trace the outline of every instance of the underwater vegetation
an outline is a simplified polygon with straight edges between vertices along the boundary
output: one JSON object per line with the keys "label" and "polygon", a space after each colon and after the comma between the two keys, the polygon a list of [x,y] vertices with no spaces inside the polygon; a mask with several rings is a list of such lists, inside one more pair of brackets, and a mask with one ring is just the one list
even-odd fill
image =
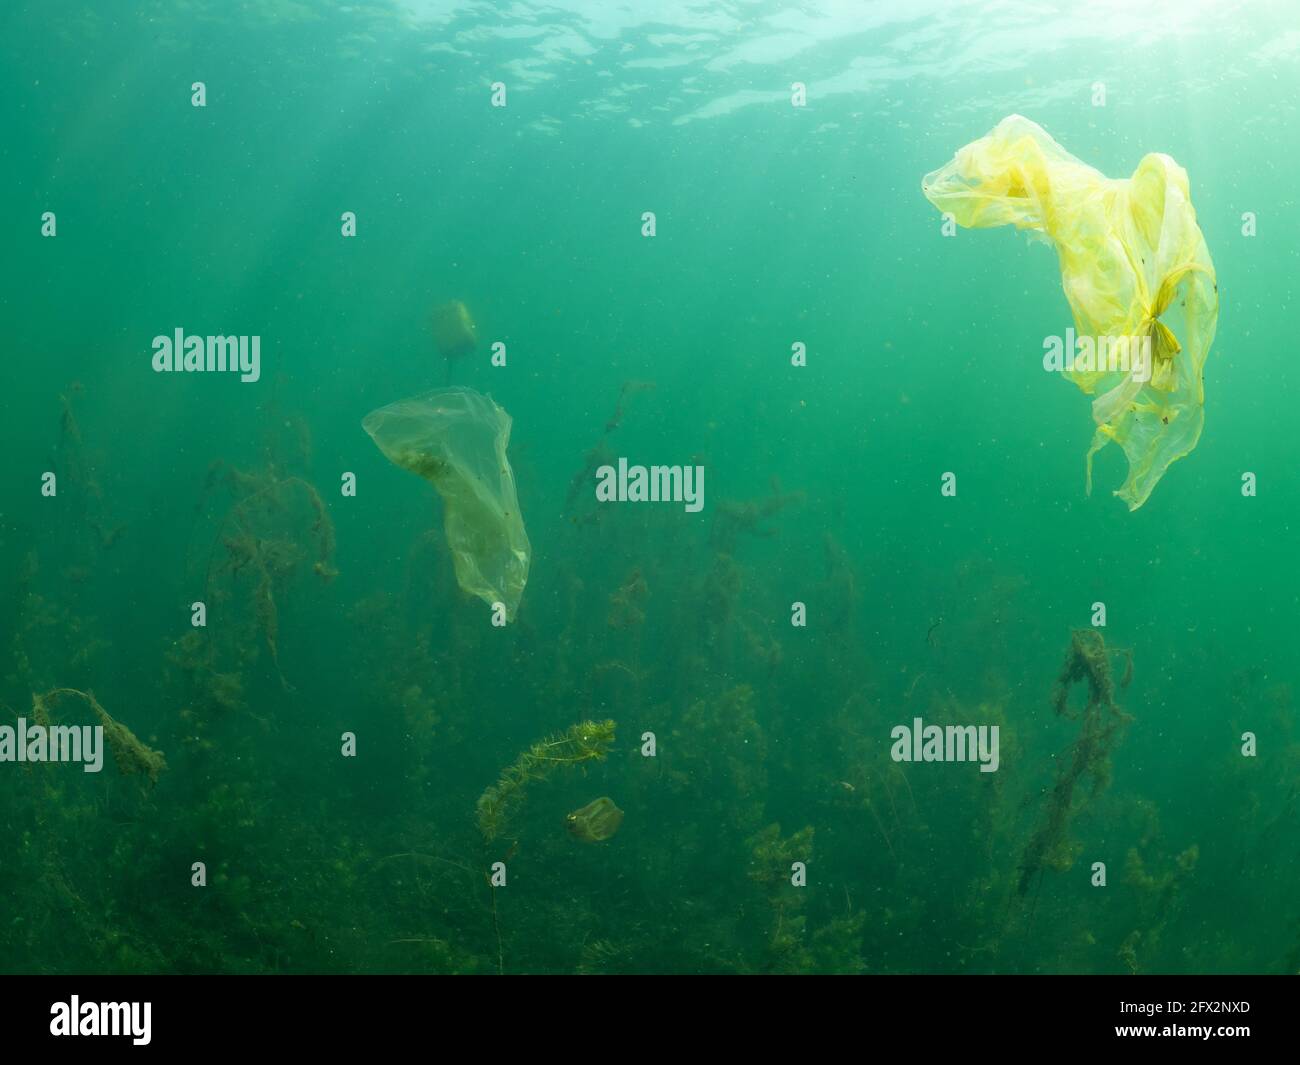
{"label": "underwater vegetation", "polygon": [[529,786],[545,780],[558,770],[578,766],[590,761],[604,759],[615,739],[615,722],[609,720],[602,722],[586,721],[572,726],[562,733],[546,737],[522,752],[515,762],[503,770],[497,783],[485,791],[476,804],[476,815],[479,826],[486,840],[491,841],[501,834],[507,820],[522,804]]}
{"label": "underwater vegetation", "polygon": [[[1045,868],[1063,872],[1073,866],[1079,847],[1069,839],[1069,823],[1079,808],[1075,793],[1080,780],[1090,781],[1089,799],[1098,795],[1111,780],[1111,755],[1125,725],[1131,720],[1114,702],[1115,688],[1103,635],[1095,629],[1075,630],[1053,693],[1052,704],[1057,716],[1080,720],[1078,735],[1060,760],[1061,769],[1047,801],[1041,824],[1031,838],[1023,857],[1017,890],[1023,896]],[[1073,712],[1068,705],[1071,687],[1082,682],[1087,687],[1087,705]],[[1131,680],[1132,653],[1123,651],[1128,663],[1121,683],[1125,688]]]}
{"label": "underwater vegetation", "polygon": [[70,689],[54,689],[46,693],[33,695],[32,720],[39,725],[47,727],[52,723],[51,706],[64,695],[78,698],[88,705],[101,726],[118,770],[126,777],[141,773],[152,784],[156,784],[160,773],[166,769],[166,760],[162,753],[151,749],[141,742],[127,726],[115,720],[108,714],[91,693]]}
{"label": "underwater vegetation", "polygon": [[[1150,795],[1133,769],[1170,675],[1140,668],[1149,635],[1120,650],[1100,628],[1042,634],[1030,620],[1029,585],[1013,568],[975,557],[957,567],[950,598],[918,605],[913,628],[880,595],[891,560],[855,552],[831,521],[801,525],[817,499],[774,482],[720,504],[709,522],[683,528],[679,512],[614,508],[587,522],[582,506],[547,506],[520,483],[540,553],[516,618],[497,629],[463,587],[436,508],[413,508],[398,557],[379,579],[348,583],[368,559],[313,477],[305,423],[277,407],[261,454],[217,459],[195,493],[186,572],[160,578],[176,615],[151,630],[109,626],[137,525],[110,539],[76,521],[43,538],[8,528],[0,609],[0,718],[101,725],[117,771],[90,775],[38,764],[0,773],[0,883],[16,919],[0,926],[0,968],[15,972],[693,972],[752,973],[1284,971],[1300,952],[1300,918],[1293,896],[1300,759],[1252,763],[1223,753],[1203,782],[1235,829],[1229,841]],[[894,763],[889,728],[917,716],[941,726],[977,722],[1002,729],[1002,768]],[[1230,683],[1231,731],[1262,728],[1283,751],[1300,751],[1294,693],[1265,669],[1243,663]],[[82,463],[75,485],[95,483],[92,419],[74,428],[61,410],[52,435]],[[794,628],[780,580],[791,572],[813,577],[804,595],[835,624]],[[1264,896],[1272,929],[1245,934],[1220,921],[1223,898],[1243,906]],[[655,403],[655,392],[625,390],[600,439]],[[1266,857],[1279,873],[1262,883],[1240,873]],[[1111,868],[1104,900],[1088,879],[1097,860]],[[355,734],[361,757],[339,757],[338,736]],[[187,623],[197,599],[208,606],[208,626]],[[206,887],[190,884],[192,863],[205,864]],[[76,557],[76,574],[48,560]]]}
{"label": "underwater vegetation", "polygon": [[584,456],[583,465],[571,479],[564,502],[564,511],[575,525],[596,522],[608,510],[595,505],[593,490],[599,468],[617,462],[617,457],[611,446],[609,438],[623,423],[633,398],[642,393],[654,391],[654,382],[628,381],[622,385],[614,412],[605,423],[597,443]]}
{"label": "underwater vegetation", "polygon": [[300,476],[279,477],[272,471],[250,473],[217,464],[209,472],[209,484],[220,484],[229,495],[229,506],[220,522],[203,583],[211,602],[219,609],[240,609],[231,605],[236,598],[245,597],[251,602],[252,614],[281,685],[288,687],[279,659],[279,604],[304,563],[309,563],[311,572],[326,583],[338,575],[333,567],[334,530],[318,491]]}

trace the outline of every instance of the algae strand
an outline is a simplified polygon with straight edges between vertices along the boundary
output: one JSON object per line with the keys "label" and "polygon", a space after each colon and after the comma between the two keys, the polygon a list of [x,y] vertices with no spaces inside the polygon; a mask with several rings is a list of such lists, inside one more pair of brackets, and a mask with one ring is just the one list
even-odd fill
{"label": "algae strand", "polygon": [[166,761],[162,752],[150,748],[137,738],[127,726],[113,719],[91,693],[69,688],[56,688],[41,694],[33,694],[33,717],[38,723],[49,724],[49,706],[55,698],[67,695],[78,697],[89,705],[101,724],[118,770],[124,775],[144,774],[152,784],[156,784],[159,775],[166,767]]}
{"label": "algae strand", "polygon": [[614,740],[615,721],[607,720],[602,722],[584,721],[534,744],[520,755],[514,763],[503,770],[497,783],[485,791],[476,804],[477,822],[486,840],[491,841],[501,833],[507,820],[521,804],[528,785],[548,778],[556,769],[605,758]]}

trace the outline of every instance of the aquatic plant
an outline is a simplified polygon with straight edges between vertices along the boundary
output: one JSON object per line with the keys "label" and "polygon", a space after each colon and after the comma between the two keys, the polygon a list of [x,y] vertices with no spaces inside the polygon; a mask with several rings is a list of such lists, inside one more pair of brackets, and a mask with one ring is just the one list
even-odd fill
{"label": "aquatic plant", "polygon": [[775,530],[765,523],[787,508],[805,502],[805,492],[786,493],[782,490],[779,479],[772,477],[769,496],[749,500],[722,500],[716,505],[710,537],[711,546],[719,553],[730,555],[734,553],[741,534],[763,538],[775,535]]}
{"label": "aquatic plant", "polygon": [[[1047,802],[1046,810],[1023,855],[1016,892],[1023,896],[1045,867],[1062,872],[1074,864],[1077,846],[1069,838],[1069,825],[1078,808],[1075,803],[1075,788],[1083,777],[1091,778],[1091,795],[1097,795],[1109,783],[1111,754],[1123,727],[1131,718],[1114,703],[1115,687],[1103,635],[1095,629],[1075,630],[1051,699],[1058,716],[1080,720],[1079,733],[1061,761],[1062,767]],[[1081,711],[1070,711],[1069,702],[1070,688],[1081,682],[1087,683],[1087,702]]]}
{"label": "aquatic plant", "polygon": [[608,720],[601,722],[587,721],[571,726],[562,733],[549,736],[532,745],[502,772],[499,781],[483,793],[475,804],[478,826],[488,842],[498,837],[508,820],[522,803],[528,785],[547,779],[558,769],[580,765],[588,761],[604,759],[615,738],[615,721]]}
{"label": "aquatic plant", "polygon": [[1108,654],[1120,654],[1126,657],[1126,667],[1120,683],[1120,688],[1126,688],[1131,681],[1133,668],[1132,652],[1127,649],[1107,649],[1102,634],[1095,628],[1074,631],[1071,645],[1054,688],[1052,704],[1059,717],[1077,717],[1070,710],[1068,704],[1070,689],[1080,681],[1086,681],[1088,686],[1088,702],[1085,713],[1097,705],[1114,706],[1114,685]]}
{"label": "aquatic plant", "polygon": [[615,411],[606,422],[599,440],[584,456],[583,465],[571,480],[566,496],[563,510],[572,524],[581,525],[597,522],[602,514],[608,513],[607,508],[601,508],[596,504],[594,490],[597,470],[602,466],[616,462],[617,458],[609,446],[607,437],[623,423],[629,401],[639,393],[651,391],[656,387],[653,382],[629,380],[622,385]]}
{"label": "aquatic plant", "polygon": [[1132,847],[1128,850],[1122,883],[1136,896],[1139,925],[1127,935],[1117,953],[1132,973],[1140,973],[1143,960],[1148,960],[1158,949],[1163,931],[1179,911],[1183,887],[1194,871],[1199,859],[1199,845],[1193,844],[1175,857],[1172,862],[1156,874],[1151,873],[1140,851]]}
{"label": "aquatic plant", "polygon": [[[261,636],[282,687],[289,689],[279,661],[279,603],[304,559],[310,559],[312,572],[327,583],[338,574],[334,567],[335,535],[328,511],[317,490],[301,476],[278,476],[272,466],[262,473],[249,473],[216,461],[208,471],[208,488],[221,487],[229,494],[230,502],[218,523],[202,580],[208,602],[220,605],[233,601],[244,583],[243,574],[252,575],[246,613]],[[241,624],[224,628],[232,637],[228,642],[236,657],[242,660],[251,644],[239,632]],[[218,547],[224,547],[225,554],[218,559]]]}
{"label": "aquatic plant", "polygon": [[749,840],[750,858],[749,878],[760,888],[771,910],[767,937],[768,971],[781,972],[809,971],[813,960],[805,942],[806,919],[802,912],[806,889],[793,886],[791,879],[793,862],[807,863],[812,859],[814,828],[809,825],[789,837],[782,837],[779,823],[766,826]]}
{"label": "aquatic plant", "polygon": [[54,452],[54,468],[59,477],[61,493],[70,495],[74,501],[72,507],[77,519],[71,526],[77,531],[77,551],[80,567],[91,568],[93,560],[98,554],[115,546],[125,529],[124,525],[114,523],[106,513],[105,494],[98,475],[103,459],[86,445],[70,396],[81,396],[85,391],[79,383],[74,382],[67,392],[59,396],[61,410],[58,441]]}
{"label": "aquatic plant", "polygon": [[40,547],[18,552],[11,543],[2,545],[9,557],[21,559],[11,597],[15,615],[11,624],[0,625],[0,631],[9,630],[5,682],[16,691],[29,692],[52,684],[56,676],[66,681],[89,678],[110,643],[100,635],[101,627],[90,608],[94,593],[110,570],[105,564],[107,552],[117,544],[125,527],[109,518],[99,472],[106,463],[87,446],[72,403],[84,391],[76,382],[61,396],[57,440],[50,458],[52,472],[56,474],[60,517],[57,528],[41,539]]}
{"label": "aquatic plant", "polygon": [[667,763],[670,786],[687,794],[701,824],[726,826],[732,832],[751,834],[758,830],[764,818],[763,797],[767,791],[766,738],[757,718],[757,699],[753,687],[739,684],[718,695],[694,700],[683,713],[673,759]]}
{"label": "aquatic plant", "polygon": [[151,784],[155,784],[160,773],[167,768],[163,753],[150,748],[140,741],[128,727],[112,718],[91,693],[69,688],[56,688],[41,694],[33,694],[33,719],[39,724],[48,726],[50,719],[49,711],[53,702],[62,696],[73,696],[81,699],[89,706],[101,723],[117,768],[124,775],[144,774]]}
{"label": "aquatic plant", "polygon": [[868,967],[862,955],[862,942],[868,916],[865,911],[860,910],[835,917],[814,931],[810,949],[814,972],[830,974],[856,974],[866,972]]}
{"label": "aquatic plant", "polygon": [[645,622],[645,601],[648,596],[648,587],[639,567],[632,570],[623,583],[610,597],[607,624],[611,629],[625,629],[638,627]]}

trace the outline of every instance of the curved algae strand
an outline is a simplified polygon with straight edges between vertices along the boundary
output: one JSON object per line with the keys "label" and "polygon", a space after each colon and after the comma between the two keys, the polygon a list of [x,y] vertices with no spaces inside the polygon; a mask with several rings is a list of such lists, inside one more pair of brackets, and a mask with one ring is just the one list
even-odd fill
{"label": "curved algae strand", "polygon": [[605,758],[614,740],[616,727],[613,719],[601,722],[587,721],[571,726],[563,732],[542,739],[520,754],[514,763],[504,769],[497,783],[485,790],[476,803],[476,818],[486,841],[494,840],[503,830],[507,821],[521,805],[528,785],[548,778],[556,769]]}
{"label": "curved algae strand", "polygon": [[91,693],[69,688],[56,688],[41,695],[33,693],[33,718],[39,723],[49,725],[49,705],[57,697],[67,695],[78,697],[88,704],[99,719],[118,770],[124,775],[142,774],[148,777],[150,784],[156,784],[159,775],[167,766],[163,753],[150,748],[140,741],[128,727],[112,718]]}

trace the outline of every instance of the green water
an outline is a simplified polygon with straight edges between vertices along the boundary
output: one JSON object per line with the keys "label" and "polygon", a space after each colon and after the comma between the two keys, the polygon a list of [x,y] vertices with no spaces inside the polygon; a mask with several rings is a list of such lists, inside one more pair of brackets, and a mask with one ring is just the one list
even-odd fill
{"label": "green water", "polygon": [[[1300,745],[1296,709],[1295,376],[1289,362],[1299,241],[1294,184],[1300,30],[1286,4],[947,5],[598,3],[301,2],[86,4],[11,4],[0,48],[6,248],[0,292],[0,718],[34,717],[33,694],[77,688],[167,761],[158,775],[0,762],[0,970],[8,972],[1294,972],[1300,965]],[[1108,448],[1084,494],[1089,398],[1040,366],[1042,340],[1071,325],[1054,253],[1006,229],[944,235],[919,179],[1012,112],[1030,116],[1080,159],[1117,177],[1157,150],[1183,165],[1220,284],[1218,335],[1205,368],[1205,434],[1134,514],[1115,498],[1124,456]],[[514,419],[509,455],[533,555],[519,615],[495,628],[488,605],[458,591],[434,489],[389,463],[360,428],[367,411],[452,382],[490,394]],[[1063,808],[1057,800],[1087,721],[1082,684],[1059,716],[1052,695],[1075,630],[1090,628],[1101,602],[1115,690],[1104,742]],[[604,759],[545,766],[492,839],[481,831],[475,803],[528,748],[581,722],[612,720],[617,734]],[[705,467],[704,505],[596,502],[591,458]],[[176,331],[261,337],[260,379],[152,371],[153,339]],[[1000,765],[894,762],[890,730],[918,719],[1000,727]],[[433,344],[432,311],[462,299],[478,324],[479,350],[448,367]],[[626,815],[608,840],[577,839],[565,816],[607,795]],[[95,724],[85,699],[43,698],[55,723]]]}

